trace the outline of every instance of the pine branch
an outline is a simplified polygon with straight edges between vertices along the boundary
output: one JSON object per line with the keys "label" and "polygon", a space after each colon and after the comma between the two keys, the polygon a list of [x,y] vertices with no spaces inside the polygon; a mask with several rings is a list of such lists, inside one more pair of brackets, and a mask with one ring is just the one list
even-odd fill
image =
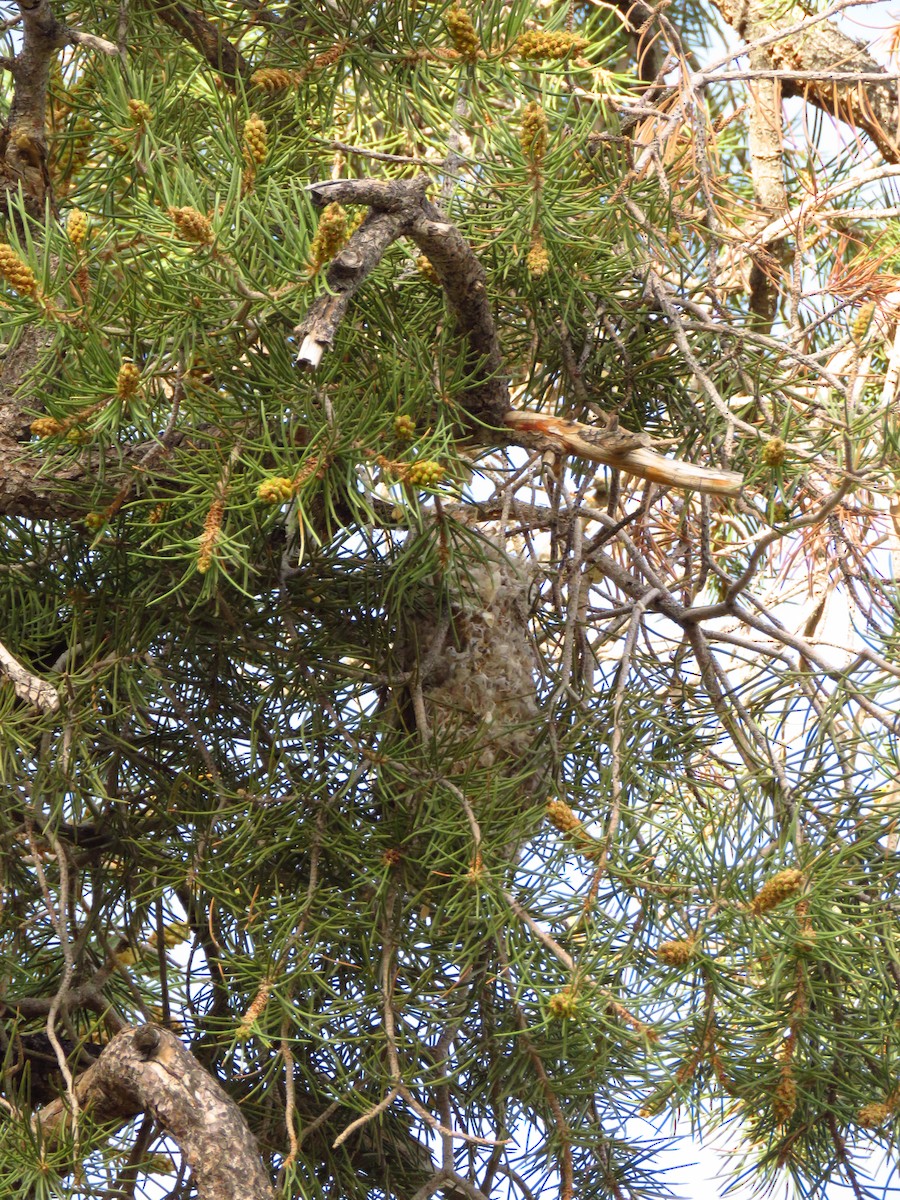
{"label": "pine branch", "polygon": [[736,495],[742,484],[741,476],[668,459],[634,443],[650,439],[624,430],[604,431],[536,413],[517,411],[510,408],[508,381],[501,376],[502,358],[482,266],[457,228],[426,198],[427,180],[423,176],[411,181],[333,180],[309,186],[315,203],[320,206],[333,202],[368,205],[371,213],[334,259],[326,275],[327,292],[316,300],[294,332],[301,343],[297,361],[314,369],[331,343],[354,294],[397,238],[408,235],[427,256],[443,288],[457,334],[467,349],[465,369],[470,382],[463,403],[474,427],[482,438],[491,436],[484,426],[505,428],[505,442],[588,458],[673,487],[687,487],[714,494]]}
{"label": "pine branch", "polygon": [[184,3],[162,0],[154,5],[160,19],[193,46],[213,69],[219,72],[223,80],[231,91],[235,91],[239,81],[249,79],[252,68],[237,49],[224,35],[219,27],[207,18],[200,8],[194,8]]}
{"label": "pine branch", "polygon": [[[842,33],[828,17],[849,5],[835,4],[825,13],[807,17],[799,7],[783,10],[773,17],[771,8],[758,0],[746,4],[730,0],[713,0],[723,17],[751,45],[755,43],[773,68],[784,70],[782,92],[785,97],[798,96],[827,114],[857,127],[870,136],[887,162],[900,162],[897,134],[899,116],[897,80],[872,57],[864,46]],[[703,73],[706,80],[716,79],[716,71],[710,67]],[[758,56],[753,56],[752,65],[759,66]],[[796,82],[789,77],[795,71],[799,73]]]}
{"label": "pine branch", "polygon": [[[121,1124],[142,1112],[152,1116],[178,1146],[193,1172],[199,1200],[272,1200],[274,1193],[260,1158],[257,1145],[237,1105],[171,1032],[149,1024],[119,1034],[107,1044],[97,1061],[75,1079],[75,1090],[81,1110],[89,1110],[95,1121]],[[60,1139],[69,1117],[64,1097],[44,1107],[33,1120],[46,1144],[53,1145]]]}
{"label": "pine branch", "polygon": [[53,686],[36,676],[21,665],[0,642],[0,672],[12,682],[16,694],[42,712],[57,712],[61,704],[59,694]]}
{"label": "pine branch", "polygon": [[33,4],[19,0],[22,17],[22,45],[15,58],[2,64],[13,76],[15,87],[7,121],[0,135],[0,188],[15,195],[21,187],[28,213],[39,219],[43,217],[45,199],[50,193],[45,133],[47,98],[51,63],[56,52],[68,45],[81,44],[105,54],[116,54],[116,47],[105,39],[73,30],[57,19],[48,0],[37,0]]}

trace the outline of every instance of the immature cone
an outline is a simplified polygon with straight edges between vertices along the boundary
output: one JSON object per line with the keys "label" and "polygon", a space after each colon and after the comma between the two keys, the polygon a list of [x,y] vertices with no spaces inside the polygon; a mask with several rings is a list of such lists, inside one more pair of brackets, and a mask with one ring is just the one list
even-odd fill
{"label": "immature cone", "polygon": [[571,989],[565,989],[549,997],[548,1007],[550,1014],[557,1019],[564,1019],[576,1016],[578,1008],[578,997]]}
{"label": "immature cone", "polygon": [[856,1119],[858,1124],[867,1128],[877,1128],[884,1124],[891,1115],[891,1109],[887,1104],[879,1102],[871,1102],[864,1105],[859,1111]]}
{"label": "immature cone", "polygon": [[214,240],[214,233],[211,223],[207,217],[192,207],[187,206],[181,208],[169,207],[168,212],[176,227],[179,236],[186,241],[206,245],[211,244]]}
{"label": "immature cone", "polygon": [[795,868],[789,868],[779,872],[765,883],[751,903],[751,910],[755,915],[760,915],[769,911],[798,892],[803,882],[803,875],[801,871]]}
{"label": "immature cone", "polygon": [[773,1097],[773,1114],[778,1125],[784,1125],[788,1123],[793,1115],[796,1106],[797,1092],[796,1084],[791,1074],[785,1073],[775,1090]]}
{"label": "immature cone", "polygon": [[561,59],[570,54],[580,54],[588,44],[586,40],[568,32],[560,31],[527,30],[518,37],[516,47],[519,57],[528,60],[551,59]]}
{"label": "immature cone", "polygon": [[562,833],[570,833],[580,828],[582,823],[569,806],[563,801],[556,799],[550,799],[547,805],[547,817],[554,826]]}
{"label": "immature cone", "polygon": [[285,477],[272,477],[260,483],[257,489],[257,497],[261,502],[272,505],[280,504],[291,498],[294,489],[292,480]]}
{"label": "immature cone", "polygon": [[7,282],[13,288],[21,295],[36,298],[38,293],[38,284],[33,272],[21,259],[13,248],[8,243],[0,242],[0,274]]}
{"label": "immature cone", "polygon": [[531,102],[524,110],[520,135],[520,144],[525,155],[530,158],[535,167],[540,167],[546,153],[548,138],[548,124],[546,115],[541,105],[536,102]]}
{"label": "immature cone", "polygon": [[141,100],[134,98],[130,98],[127,103],[130,118],[135,125],[146,126],[153,118],[153,111],[148,104]]}
{"label": "immature cone", "polygon": [[420,273],[428,282],[438,286],[440,285],[440,280],[433,265],[425,255],[419,255],[416,260],[416,264]]}
{"label": "immature cone", "polygon": [[663,963],[670,966],[684,966],[693,958],[695,949],[695,941],[688,939],[682,940],[671,940],[660,943],[656,948],[656,957]]}
{"label": "immature cone", "polygon": [[406,477],[408,483],[415,486],[432,487],[441,481],[445,472],[443,466],[438,462],[426,460],[419,460],[410,467]]}
{"label": "immature cone", "polygon": [[548,271],[550,263],[549,256],[540,233],[536,233],[533,237],[531,246],[526,257],[526,267],[533,278],[540,278]]}
{"label": "immature cone", "polygon": [[137,365],[129,361],[124,361],[118,371],[116,393],[118,398],[125,400],[129,399],[137,392],[141,373]]}
{"label": "immature cone", "polygon": [[394,433],[395,437],[401,440],[411,440],[415,437],[416,423],[412,417],[404,414],[398,414],[394,420]]}
{"label": "immature cone", "polygon": [[302,80],[302,75],[298,72],[277,68],[260,68],[252,73],[250,80],[252,85],[268,92],[282,91],[297,85]]}
{"label": "immature cone", "polygon": [[209,571],[213,561],[213,555],[220,536],[225,509],[225,502],[220,498],[213,502],[204,522],[204,530],[201,536],[198,552],[197,569],[199,573],[204,574]]}
{"label": "immature cone", "polygon": [[249,1006],[237,1028],[236,1033],[237,1039],[246,1039],[252,1031],[252,1027],[262,1014],[268,1002],[273,986],[273,981],[265,978],[261,983],[254,999]]}
{"label": "immature cone", "polygon": [[345,244],[348,236],[348,222],[346,210],[338,202],[332,202],[325,207],[319,219],[317,230],[310,247],[310,254],[313,268],[316,272],[327,262],[331,260]]}
{"label": "immature cone", "polygon": [[265,122],[258,114],[253,113],[244,124],[243,130],[244,156],[248,161],[258,165],[265,161],[267,150],[267,131]]}
{"label": "immature cone", "polygon": [[780,466],[784,462],[786,449],[785,442],[780,437],[775,437],[766,442],[763,448],[762,453],[763,462],[770,467]]}
{"label": "immature cone", "polygon": [[63,432],[63,426],[56,418],[50,417],[40,417],[31,422],[30,429],[31,433],[35,436],[42,438],[54,436]]}
{"label": "immature cone", "polygon": [[462,59],[469,62],[477,61],[480,50],[480,42],[470,15],[463,7],[454,7],[445,15],[445,22],[454,47]]}
{"label": "immature cone", "polygon": [[871,301],[861,306],[859,311],[851,326],[851,335],[854,341],[858,343],[862,341],[870,326],[876,307],[875,302]]}
{"label": "immature cone", "polygon": [[87,218],[82,210],[75,208],[68,215],[66,227],[67,236],[74,246],[81,247],[87,238],[89,227]]}

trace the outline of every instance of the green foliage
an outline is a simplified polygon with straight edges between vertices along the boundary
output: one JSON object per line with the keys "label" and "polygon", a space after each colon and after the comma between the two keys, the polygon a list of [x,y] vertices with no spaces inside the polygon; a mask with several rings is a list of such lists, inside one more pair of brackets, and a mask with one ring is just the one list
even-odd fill
{"label": "green foliage", "polygon": [[[472,4],[473,41],[461,57],[446,3],[208,3],[203,11],[245,58],[237,77],[216,71],[146,1],[54,7],[60,19],[123,44],[122,58],[70,47],[52,73],[47,145],[54,200],[41,224],[13,194],[4,228],[3,338],[13,350],[38,328],[47,339],[20,395],[35,426],[16,452],[51,500],[0,515],[0,642],[61,693],[61,711],[42,714],[0,683],[0,973],[5,1057],[0,1189],[3,1196],[102,1196],[122,1172],[127,1145],[88,1123],[49,1151],[33,1136],[16,1039],[53,1022],[72,1041],[104,1042],[120,1021],[169,1023],[239,1102],[281,1196],[358,1199],[422,1194],[444,1152],[480,1197],[666,1195],[657,1126],[679,1108],[697,1129],[731,1122],[761,1191],[786,1173],[802,1196],[852,1178],[851,1152],[895,1137],[897,1090],[897,600],[887,551],[898,458],[895,401],[880,391],[893,352],[883,306],[852,330],[860,302],[889,295],[897,229],[859,222],[852,254],[837,236],[805,248],[769,329],[751,317],[740,275],[754,218],[745,124],[724,87],[707,89],[691,116],[638,133],[640,97],[620,16],[597,5]],[[296,325],[329,285],[308,184],[333,177],[399,179],[422,175],[483,265],[514,405],[602,426],[607,409],[694,461],[746,473],[738,500],[647,490],[619,472],[595,489],[587,467],[471,435],[466,360],[443,298],[406,241],[395,242],[363,283],[318,371],[298,370]],[[842,659],[816,641],[825,605],[839,598],[858,626]],[[585,46],[558,59],[522,56],[516,39],[533,29],[576,34]],[[695,50],[713,29],[706,6],[679,4],[668,15]],[[829,358],[841,342],[870,350],[867,361]],[[466,699],[495,689],[496,706],[475,715]],[[572,818],[546,820],[548,796],[567,802]],[[158,1141],[142,1177],[163,1172]],[[527,110],[547,136],[523,136]],[[503,642],[509,673],[487,655]]]}

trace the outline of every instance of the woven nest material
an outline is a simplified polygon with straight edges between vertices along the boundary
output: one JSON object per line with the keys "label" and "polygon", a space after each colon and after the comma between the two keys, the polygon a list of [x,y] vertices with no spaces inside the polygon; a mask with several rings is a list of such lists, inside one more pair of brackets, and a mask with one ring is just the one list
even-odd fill
{"label": "woven nest material", "polygon": [[519,761],[533,752],[540,712],[537,695],[538,663],[530,628],[530,594],[535,580],[531,567],[491,547],[483,561],[471,563],[454,578],[449,597],[449,618],[436,624],[433,618],[418,618],[416,635],[420,651],[425,647],[428,669],[422,682],[426,713],[434,735],[447,734],[476,747],[475,757],[462,765],[495,766],[506,760]]}

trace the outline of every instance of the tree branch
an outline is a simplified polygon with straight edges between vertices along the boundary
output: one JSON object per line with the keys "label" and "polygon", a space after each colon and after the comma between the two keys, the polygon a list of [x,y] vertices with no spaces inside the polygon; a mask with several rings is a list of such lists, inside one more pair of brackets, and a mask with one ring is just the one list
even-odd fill
{"label": "tree branch", "polygon": [[117,47],[103,39],[71,29],[56,18],[48,0],[18,0],[22,16],[22,43],[19,53],[3,65],[14,75],[14,92],[6,124],[0,132],[0,188],[14,196],[21,186],[28,214],[39,219],[43,217],[45,201],[50,193],[45,134],[47,96],[52,58],[58,50],[69,44],[81,44],[104,53],[114,54]]}
{"label": "tree branch", "polygon": [[[122,1123],[143,1112],[149,1114],[177,1144],[194,1175],[199,1200],[274,1200],[274,1193],[260,1157],[257,1144],[236,1104],[172,1033],[150,1023],[119,1034],[107,1044],[98,1060],[74,1080],[78,1104],[99,1123]],[[37,1132],[50,1144],[57,1142],[69,1117],[64,1097],[43,1108],[33,1119]]]}
{"label": "tree branch", "polygon": [[[900,162],[900,146],[897,139],[898,123],[898,93],[896,77],[881,68],[864,46],[845,35],[830,21],[810,21],[801,33],[795,30],[799,8],[782,9],[774,19],[771,8],[758,0],[713,0],[724,18],[748,42],[766,42],[760,53],[776,70],[810,72],[800,82],[785,78],[782,87],[784,97],[799,96],[824,112],[862,130],[869,135],[887,162]],[[846,80],[849,73],[866,76],[867,82]],[[759,56],[755,56],[751,65],[759,67]],[[779,24],[785,31],[777,41]]]}
{"label": "tree branch", "polygon": [[248,80],[252,69],[242,55],[228,40],[219,28],[200,11],[176,0],[160,0],[155,6],[158,17],[196,49],[213,69],[219,72],[227,86],[234,92],[239,79]]}
{"label": "tree branch", "polygon": [[334,180],[310,185],[313,200],[319,207],[331,202],[368,205],[370,210],[367,218],[332,262],[326,276],[327,292],[315,300],[294,332],[301,343],[297,361],[315,370],[331,343],[355,293],[395,239],[408,235],[428,257],[443,288],[457,334],[467,350],[465,369],[470,381],[463,403],[476,431],[486,437],[484,426],[504,429],[506,442],[586,458],[660,483],[722,495],[736,495],[742,484],[741,475],[668,459],[647,448],[645,435],[614,429],[600,430],[543,414],[511,409],[507,381],[502,375],[502,354],[489,301],[484,269],[459,231],[426,196],[427,179],[420,177],[413,180]]}

